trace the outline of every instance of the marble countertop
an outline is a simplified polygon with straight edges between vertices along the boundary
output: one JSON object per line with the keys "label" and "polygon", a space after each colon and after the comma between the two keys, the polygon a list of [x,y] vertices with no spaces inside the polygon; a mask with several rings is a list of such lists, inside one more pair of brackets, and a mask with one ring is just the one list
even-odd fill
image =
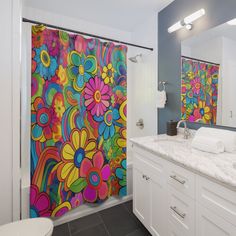
{"label": "marble countertop", "polygon": [[160,135],[135,138],[131,138],[130,141],[134,144],[163,158],[169,160],[189,169],[192,171],[199,173],[211,178],[236,191],[236,152],[232,153],[228,153],[226,152],[218,154],[214,154],[200,151],[191,148],[192,139],[184,140],[182,134],[175,136]]}

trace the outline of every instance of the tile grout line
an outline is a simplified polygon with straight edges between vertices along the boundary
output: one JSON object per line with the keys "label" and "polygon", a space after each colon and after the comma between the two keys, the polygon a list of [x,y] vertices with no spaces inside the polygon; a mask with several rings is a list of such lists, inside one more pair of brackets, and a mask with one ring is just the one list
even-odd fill
{"label": "tile grout line", "polygon": [[69,232],[69,236],[72,236],[71,231],[71,229],[69,223],[67,223]]}
{"label": "tile grout line", "polygon": [[[81,230],[82,229],[78,229],[73,233],[71,233],[71,229],[70,226],[69,226],[70,232],[70,236],[73,236],[73,234],[76,234],[89,229],[97,226],[102,223],[103,223],[103,220],[101,219],[100,215],[96,214],[98,213],[94,213],[88,216],[84,216],[86,217],[89,217],[93,215],[98,215],[98,216],[102,221],[101,223],[97,223],[91,226],[88,226]],[[76,221],[83,218],[82,216],[81,218],[80,218],[73,220],[74,221]],[[68,225],[70,225],[70,224],[72,221],[68,222]]]}
{"label": "tile grout line", "polygon": [[126,236],[127,236],[131,235],[139,230],[140,229],[137,229],[125,235]]}
{"label": "tile grout line", "polygon": [[127,206],[123,203],[124,204],[122,204],[125,209],[129,214],[132,218],[134,218],[133,211],[130,212],[130,211]]}
{"label": "tile grout line", "polygon": [[100,218],[101,219],[105,229],[108,235],[109,236],[111,236],[110,232],[109,232],[107,227],[104,221],[103,220],[103,219],[99,212],[97,213]]}

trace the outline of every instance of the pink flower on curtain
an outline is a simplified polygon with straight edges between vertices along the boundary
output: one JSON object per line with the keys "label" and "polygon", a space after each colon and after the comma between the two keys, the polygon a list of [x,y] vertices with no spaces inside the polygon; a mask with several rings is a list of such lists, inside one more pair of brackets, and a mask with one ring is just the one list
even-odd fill
{"label": "pink flower on curtain", "polygon": [[86,39],[79,35],[77,35],[75,41],[75,50],[80,53],[85,53],[87,46],[87,44]]}
{"label": "pink flower on curtain", "polygon": [[192,122],[196,121],[197,120],[202,118],[202,115],[200,114],[200,110],[196,108],[195,108],[193,112],[194,121],[193,119]]}
{"label": "pink flower on curtain", "polygon": [[108,85],[105,85],[105,84],[100,78],[96,76],[95,78],[91,78],[86,84],[85,91],[85,105],[87,108],[87,110],[91,111],[91,114],[94,115],[99,116],[103,115],[106,111],[110,104],[109,100],[110,100],[111,93]]}
{"label": "pink flower on curtain", "polygon": [[50,217],[51,215],[50,204],[50,200],[48,194],[44,192],[41,192],[39,193],[38,187],[34,185],[31,185],[30,192],[30,204],[31,206],[30,211],[30,215],[32,218],[37,217]]}
{"label": "pink flower on curtain", "polygon": [[191,87],[192,85],[192,91],[195,93],[193,94],[199,95],[200,94],[201,86],[201,81],[199,77],[197,78],[196,78],[190,81]]}
{"label": "pink flower on curtain", "polygon": [[84,199],[88,202],[94,202],[98,199],[104,200],[108,195],[108,187],[107,182],[111,174],[110,166],[107,164],[104,165],[104,159],[103,155],[101,151],[98,151],[93,157],[92,161],[91,161],[87,158],[85,158],[82,162],[80,172],[80,176],[84,178],[86,178],[87,184],[83,192]]}
{"label": "pink flower on curtain", "polygon": [[71,200],[71,204],[73,208],[77,207],[83,204],[83,197],[82,193],[79,193],[75,195]]}
{"label": "pink flower on curtain", "polygon": [[58,36],[58,32],[56,30],[55,32],[45,31],[45,34],[44,32],[46,39],[47,37],[46,44],[48,48],[49,54],[54,57],[54,56],[58,56],[60,48],[60,45]]}

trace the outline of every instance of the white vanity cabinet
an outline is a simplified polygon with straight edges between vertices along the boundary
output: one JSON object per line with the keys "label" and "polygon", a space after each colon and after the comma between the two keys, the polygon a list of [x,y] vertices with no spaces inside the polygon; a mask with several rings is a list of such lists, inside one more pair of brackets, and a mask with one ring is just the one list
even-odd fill
{"label": "white vanity cabinet", "polygon": [[217,183],[199,175],[178,165],[148,151],[143,150],[138,146],[134,145],[133,149],[134,153],[133,178],[134,185],[133,198],[133,209],[134,213],[149,231],[153,236],[236,236],[236,192]]}
{"label": "white vanity cabinet", "polygon": [[[146,227],[153,235],[158,236],[166,235],[165,229],[166,227],[165,215],[166,213],[165,209],[166,207],[166,199],[167,193],[165,189],[165,175],[161,159],[155,163],[149,163],[148,160],[146,161],[143,155],[135,152],[135,158],[133,166],[133,210],[135,214],[138,218]],[[153,154],[149,154],[150,157]]]}

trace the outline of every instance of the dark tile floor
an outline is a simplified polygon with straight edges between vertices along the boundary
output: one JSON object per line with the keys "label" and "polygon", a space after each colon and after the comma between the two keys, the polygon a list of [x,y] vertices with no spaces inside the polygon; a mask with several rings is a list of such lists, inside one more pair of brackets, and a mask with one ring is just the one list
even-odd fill
{"label": "dark tile floor", "polygon": [[54,231],[53,236],[152,236],[145,228],[141,223],[135,216],[132,211],[132,201],[128,202],[124,203],[108,209],[99,212],[76,220],[70,222],[59,226],[55,227]]}

